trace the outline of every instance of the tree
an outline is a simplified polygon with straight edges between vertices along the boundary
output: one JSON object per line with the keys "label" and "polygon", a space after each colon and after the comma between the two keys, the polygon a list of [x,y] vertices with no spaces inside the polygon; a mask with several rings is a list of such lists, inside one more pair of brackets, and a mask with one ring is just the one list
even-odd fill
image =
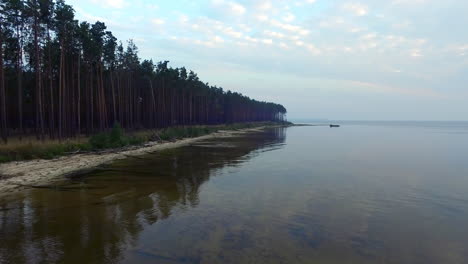
{"label": "tree", "polygon": [[[6,14],[2,11],[0,14],[0,128],[1,136],[4,142],[7,143],[8,134],[7,133],[8,128],[7,126],[6,103],[5,83],[4,64],[4,40],[7,34],[7,30],[5,20],[6,22]],[[1,10],[5,10],[5,4],[2,2],[0,2],[0,6]]]}
{"label": "tree", "polygon": [[113,124],[117,123],[116,96],[114,81],[113,73],[115,69],[116,63],[116,56],[117,40],[110,31],[106,31],[103,49],[104,63],[107,68],[109,72],[109,80],[111,88],[112,104],[112,110]]}
{"label": "tree", "polygon": [[195,72],[184,68],[171,68],[168,61],[141,60],[138,55],[138,47],[131,39],[124,46],[101,21],[92,24],[75,20],[73,8],[62,0],[0,0],[0,135],[5,143],[10,134],[35,134],[37,138],[43,140],[46,133],[51,138],[60,138],[73,137],[84,132],[88,135],[108,130],[118,122],[126,129],[157,128],[179,125],[212,124],[259,121],[283,121],[287,110],[282,105],[257,101],[241,94],[229,91],[202,81]]}

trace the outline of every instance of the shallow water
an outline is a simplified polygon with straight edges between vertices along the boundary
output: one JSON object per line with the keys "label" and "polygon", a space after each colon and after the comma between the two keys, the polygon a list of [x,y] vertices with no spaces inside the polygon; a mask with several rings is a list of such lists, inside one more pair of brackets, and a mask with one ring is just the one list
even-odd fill
{"label": "shallow water", "polygon": [[28,190],[0,202],[0,263],[468,263],[468,123],[362,123],[350,122],[340,128],[318,127],[297,127],[270,130],[234,138],[209,140],[185,147],[118,162],[101,170],[78,178],[56,182],[57,188]]}

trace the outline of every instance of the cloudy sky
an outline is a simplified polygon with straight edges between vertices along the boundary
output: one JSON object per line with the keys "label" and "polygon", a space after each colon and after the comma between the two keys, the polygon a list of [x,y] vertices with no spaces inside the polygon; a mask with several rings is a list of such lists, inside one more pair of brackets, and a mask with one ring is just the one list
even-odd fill
{"label": "cloudy sky", "polygon": [[201,0],[197,1],[173,0],[67,0],[75,8],[78,19],[93,22],[97,20],[105,22],[110,30],[121,40],[133,39],[140,48],[140,57],[171,61],[173,67],[185,66],[197,72],[201,79],[229,90],[238,91],[256,99],[282,103],[288,110],[289,119],[304,118],[317,118],[363,120],[468,120],[468,0],[277,0]]}

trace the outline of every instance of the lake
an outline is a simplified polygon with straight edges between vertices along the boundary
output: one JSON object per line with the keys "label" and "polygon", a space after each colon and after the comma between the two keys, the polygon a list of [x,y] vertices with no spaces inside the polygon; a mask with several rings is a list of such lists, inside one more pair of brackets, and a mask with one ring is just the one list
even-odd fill
{"label": "lake", "polygon": [[31,189],[0,201],[0,263],[270,263],[425,263],[468,263],[468,122],[340,122],[343,127],[308,126],[270,129],[227,139],[212,139],[184,147],[120,161],[82,177],[58,181],[55,189]]}

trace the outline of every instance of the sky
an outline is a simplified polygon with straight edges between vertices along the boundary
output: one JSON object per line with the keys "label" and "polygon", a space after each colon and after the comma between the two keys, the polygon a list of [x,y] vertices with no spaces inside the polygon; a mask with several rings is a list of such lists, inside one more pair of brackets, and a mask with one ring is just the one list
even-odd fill
{"label": "sky", "polygon": [[133,39],[139,48],[139,57],[156,61],[169,60],[172,67],[184,67],[194,70],[203,81],[222,87],[226,90],[237,91],[257,100],[270,101],[283,104],[288,110],[288,119],[379,120],[468,120],[468,1],[464,0],[237,0],[202,0],[196,1],[174,0],[67,0],[75,9],[77,19],[90,22],[103,21],[119,40]]}

